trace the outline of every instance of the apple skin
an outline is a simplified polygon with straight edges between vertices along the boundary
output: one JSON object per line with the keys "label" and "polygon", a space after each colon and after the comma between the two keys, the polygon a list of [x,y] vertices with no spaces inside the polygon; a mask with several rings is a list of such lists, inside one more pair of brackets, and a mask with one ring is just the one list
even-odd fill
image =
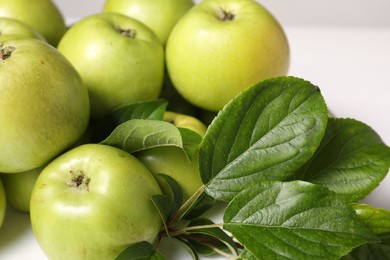
{"label": "apple skin", "polygon": [[150,199],[152,195],[161,194],[161,190],[155,178],[140,161],[130,154],[118,148],[100,144],[86,144],[77,147],[61,155],[46,166],[39,176],[33,190],[30,207],[30,214],[33,231],[39,245],[49,259],[113,259],[125,248],[131,244],[143,241],[154,241],[162,225],[162,221],[155,207]]}
{"label": "apple skin", "polygon": [[18,20],[12,18],[0,17],[0,41],[13,39],[16,38],[33,38],[41,40],[45,42],[46,42],[46,40],[43,36],[43,35],[29,25],[25,23]]}
{"label": "apple skin", "polygon": [[60,39],[67,29],[64,18],[62,14],[55,4],[50,0],[34,0],[33,5],[30,0],[0,0],[0,17],[7,17],[19,20],[31,26],[43,35],[47,42],[56,47]]}
{"label": "apple skin", "polygon": [[[143,24],[127,16],[114,13],[100,13],[85,17],[69,28],[58,45],[58,50],[69,59],[81,76],[90,94],[91,118],[100,118],[113,109],[137,101],[156,99],[160,94],[163,82],[164,70],[164,51],[163,47],[153,32]],[[135,30],[135,37],[125,35],[127,30]]]}
{"label": "apple skin", "polygon": [[177,22],[188,10],[192,8],[194,4],[192,0],[107,0],[103,8],[103,12],[114,12],[121,13],[136,19],[148,26],[158,37],[163,45],[165,45],[171,31]]}
{"label": "apple skin", "polygon": [[33,39],[18,39],[0,42],[0,53],[9,51],[8,55],[2,58],[0,64],[0,112],[0,168],[0,172],[7,173],[17,173],[37,168],[47,163],[75,143],[85,133],[89,120],[89,104],[88,93],[77,72],[65,57],[52,46],[39,40]]}
{"label": "apple skin", "polygon": [[215,112],[221,110],[225,104],[242,91],[255,83],[269,77],[286,75],[288,71],[290,58],[288,41],[282,27],[274,17],[256,1],[250,0],[208,0],[200,3],[187,12],[178,22],[171,33],[166,46],[166,60],[167,70],[174,85],[180,94],[191,103],[200,108]]}
{"label": "apple skin", "polygon": [[[174,179],[181,187],[183,191],[183,202],[188,199],[203,185],[198,168],[199,164],[198,151],[193,156],[192,160],[189,159],[181,148],[175,147],[155,147],[138,152],[134,155],[156,176],[160,173],[166,174]],[[164,116],[164,120],[173,124],[178,127],[187,128],[194,131],[203,136],[207,130],[205,125],[196,118],[194,117],[178,113],[167,111]],[[169,193],[164,187],[163,182],[159,182],[165,194]]]}
{"label": "apple skin", "polygon": [[6,209],[6,197],[2,181],[0,178],[0,229],[4,220]]}
{"label": "apple skin", "polygon": [[12,174],[1,174],[1,177],[6,195],[7,200],[9,205],[15,209],[22,212],[30,212],[30,204],[31,194],[35,183],[40,173],[44,167],[39,167],[39,168],[31,170],[24,172]]}

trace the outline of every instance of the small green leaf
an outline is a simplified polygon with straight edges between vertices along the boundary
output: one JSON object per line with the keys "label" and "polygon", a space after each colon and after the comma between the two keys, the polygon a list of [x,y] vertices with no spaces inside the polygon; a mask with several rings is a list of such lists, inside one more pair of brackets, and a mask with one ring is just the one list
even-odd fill
{"label": "small green leaf", "polygon": [[337,259],[349,252],[354,248],[365,243],[378,241],[376,236],[367,229],[364,224],[360,222],[354,210],[334,193],[322,186],[299,181],[287,182],[278,182],[264,181],[241,191],[231,202],[226,209],[224,216],[224,229],[232,233],[237,240],[256,257],[263,259]]}
{"label": "small green leaf", "polygon": [[356,211],[357,215],[363,222],[373,233],[378,234],[390,234],[390,211],[386,209],[382,208],[376,208],[372,206],[365,204],[354,204],[353,207]]}
{"label": "small green leaf", "polygon": [[166,110],[168,103],[166,100],[160,99],[149,101],[143,101],[132,103],[128,105],[117,108],[112,111],[102,118],[96,119],[92,119],[90,123],[90,127],[92,132],[93,140],[99,142],[104,139],[119,125],[129,120],[134,119],[163,120],[164,114]]}
{"label": "small green leaf", "polygon": [[178,128],[180,132],[183,142],[183,147],[186,153],[190,160],[192,160],[192,157],[195,152],[199,149],[199,146],[203,138],[203,137],[194,131],[186,128]]}
{"label": "small green leaf", "polygon": [[327,130],[319,148],[311,159],[295,174],[294,178],[311,182],[323,185],[340,195],[348,202],[356,202],[362,199],[378,186],[389,171],[390,163],[390,148],[385,145],[377,134],[368,126],[356,120],[350,119],[330,118],[328,122]]}
{"label": "small green leaf", "polygon": [[168,221],[174,212],[175,208],[175,204],[172,200],[171,198],[166,195],[160,194],[156,195],[152,195],[151,199],[157,210],[161,218],[167,235],[169,236],[169,232]]}
{"label": "small green leaf", "polygon": [[[139,119],[133,119],[125,122],[116,127],[108,137],[100,143],[117,147],[131,153],[154,147],[165,146],[174,146],[182,148],[186,153],[190,160],[199,144],[194,141],[196,133],[190,130],[185,131],[180,130],[172,124],[164,121]],[[183,137],[181,133],[185,133]],[[202,139],[198,139],[199,143]]]}
{"label": "small green leaf", "polygon": [[207,194],[203,192],[202,193],[196,201],[196,202],[192,204],[190,208],[186,211],[182,218],[188,220],[197,218],[201,216],[208,210],[214,206],[215,201],[212,197]]}
{"label": "small green leaf", "polygon": [[119,254],[116,258],[116,260],[162,260],[164,259],[159,253],[155,251],[151,244],[145,241],[144,241],[132,245],[128,247]]}
{"label": "small green leaf", "polygon": [[254,183],[258,183],[262,180],[285,180],[304,164],[314,153],[324,134],[328,117],[328,110],[319,89],[307,81],[293,77],[279,77],[265,80],[244,91],[231,101],[217,116],[209,127],[201,144],[199,161],[202,180],[207,185],[206,192],[215,198],[221,200],[229,201],[239,192]]}
{"label": "small green leaf", "polygon": [[173,202],[175,206],[174,207],[174,211],[178,210],[182,204],[183,202],[183,192],[180,186],[175,179],[174,180],[171,176],[164,174],[157,174],[158,179],[159,183],[165,194],[169,196]]}

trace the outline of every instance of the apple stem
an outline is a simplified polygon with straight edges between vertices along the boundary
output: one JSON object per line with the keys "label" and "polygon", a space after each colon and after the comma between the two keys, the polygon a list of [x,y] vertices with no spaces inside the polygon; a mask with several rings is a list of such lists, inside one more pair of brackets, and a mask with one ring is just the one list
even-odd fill
{"label": "apple stem", "polygon": [[222,21],[230,21],[234,20],[235,15],[232,13],[227,11],[222,8],[220,8],[220,12],[218,14],[218,18]]}
{"label": "apple stem", "polygon": [[12,53],[16,48],[14,46],[10,46],[2,47],[5,45],[1,44],[0,45],[0,59],[4,60],[10,57]]}
{"label": "apple stem", "polygon": [[123,29],[119,27],[116,27],[116,29],[120,34],[130,38],[135,38],[136,36],[136,30],[132,29]]}
{"label": "apple stem", "polygon": [[90,178],[86,176],[83,170],[77,171],[77,173],[76,173],[72,170],[70,170],[71,178],[70,182],[68,184],[69,186],[74,187],[79,187],[84,184],[87,191],[89,190],[89,186]]}

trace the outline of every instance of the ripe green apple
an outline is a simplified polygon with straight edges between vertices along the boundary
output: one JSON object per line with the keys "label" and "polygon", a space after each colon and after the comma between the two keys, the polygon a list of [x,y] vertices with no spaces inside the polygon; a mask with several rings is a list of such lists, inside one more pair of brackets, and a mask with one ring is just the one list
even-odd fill
{"label": "ripe green apple", "polygon": [[30,204],[31,194],[35,183],[40,173],[44,167],[40,167],[35,169],[24,172],[12,174],[0,174],[3,181],[3,184],[6,195],[7,200],[10,206],[17,210],[24,212],[29,212],[30,208]]}
{"label": "ripe green apple", "polygon": [[0,172],[7,173],[17,173],[37,168],[45,164],[75,143],[83,134],[89,122],[89,106],[88,93],[77,72],[67,59],[52,46],[39,40],[27,38],[0,42],[0,142]]}
{"label": "ripe green apple", "polygon": [[1,178],[0,181],[0,229],[4,220],[6,209],[6,197],[4,189]]}
{"label": "ripe green apple", "polygon": [[[183,191],[183,200],[185,201],[191,197],[203,184],[200,177],[199,168],[198,170],[199,163],[198,152],[195,153],[191,161],[188,158],[182,149],[177,147],[156,147],[137,152],[136,156],[150,171],[156,175],[162,173],[172,177],[181,187]],[[206,131],[205,125],[196,118],[191,116],[168,111],[164,116],[164,120],[172,123],[178,127],[187,128],[192,130],[202,135],[204,135]],[[168,192],[164,188],[163,182],[160,181],[160,185],[166,195]]]}
{"label": "ripe green apple", "polygon": [[45,39],[39,32],[29,25],[16,19],[12,18],[0,17],[0,41],[11,39],[24,37],[27,38],[33,38],[38,39],[43,41],[47,41]]}
{"label": "ripe green apple", "polygon": [[112,109],[138,101],[155,99],[159,96],[163,82],[164,68],[164,50],[162,45],[154,34],[148,27],[134,19],[121,14],[111,13],[100,13],[85,17],[72,26],[65,34],[58,45],[58,50],[70,60],[80,74],[90,94],[91,110],[91,117],[96,118],[102,117]]}
{"label": "ripe green apple", "polygon": [[32,2],[29,0],[0,0],[0,17],[7,17],[19,20],[29,25],[34,28],[43,35],[47,42],[55,47],[66,30],[66,26],[64,18],[62,14],[55,4],[50,0],[35,0]]}
{"label": "ripe green apple", "polygon": [[152,29],[158,37],[163,45],[165,45],[171,31],[177,22],[194,4],[192,0],[106,0],[103,10],[105,12],[114,12],[121,13],[134,18],[140,21]]}
{"label": "ripe green apple", "polygon": [[49,259],[113,259],[127,246],[137,242],[145,241],[154,242],[162,225],[162,221],[155,207],[150,199],[152,195],[161,194],[161,190],[155,178],[140,161],[130,154],[118,148],[100,144],[86,144],[77,147],[58,157],[46,166],[39,176],[33,190],[31,199],[30,210],[31,222],[34,234],[41,248]]}
{"label": "ripe green apple", "polygon": [[181,18],[172,31],[166,46],[166,60],[168,72],[174,85],[182,96],[193,104],[205,110],[218,111],[228,102],[240,92],[257,82],[269,77],[287,74],[289,66],[289,44],[283,29],[274,16],[256,1],[250,0],[207,0],[196,5]]}

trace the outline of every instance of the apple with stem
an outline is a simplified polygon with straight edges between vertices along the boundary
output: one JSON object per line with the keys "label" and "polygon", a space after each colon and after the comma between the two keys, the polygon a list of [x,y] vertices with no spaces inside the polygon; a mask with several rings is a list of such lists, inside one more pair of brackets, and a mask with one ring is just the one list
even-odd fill
{"label": "apple with stem", "polygon": [[162,220],[150,197],[154,195],[161,194],[161,190],[155,178],[140,161],[130,154],[118,148],[100,144],[86,144],[77,147],[61,155],[46,166],[38,177],[31,196],[30,213],[33,231],[38,243],[45,254],[51,259],[113,259],[124,249],[131,244],[143,241],[154,242],[162,226]]}
{"label": "apple with stem", "polygon": [[92,118],[100,118],[115,108],[139,101],[156,99],[160,94],[163,82],[164,68],[164,49],[155,34],[145,25],[134,19],[118,13],[100,13],[85,17],[70,27],[61,40],[58,46],[58,50],[69,59],[81,76],[83,81],[89,92],[90,96]]}
{"label": "apple with stem", "polygon": [[104,5],[103,10],[105,12],[114,12],[121,13],[136,19],[148,26],[158,37],[163,45],[165,45],[171,31],[177,22],[194,4],[192,0],[107,0]]}
{"label": "apple with stem", "polygon": [[66,30],[66,24],[63,15],[55,4],[50,0],[34,0],[33,4],[30,0],[0,0],[0,17],[14,18],[31,26],[43,35],[47,42],[54,46],[56,46]]}
{"label": "apple with stem", "polygon": [[39,40],[30,38],[0,41],[0,126],[0,172],[7,173],[16,173],[31,170],[42,166],[67,149],[77,141],[85,133],[89,120],[89,102],[87,90],[84,86],[78,73],[65,57],[52,46]]}
{"label": "apple with stem", "polygon": [[266,78],[275,76],[286,75],[289,67],[289,47],[287,38],[282,27],[272,14],[256,1],[250,0],[208,0],[199,3],[191,9],[177,22],[168,39],[166,47],[166,63],[168,73],[175,87],[183,97],[196,106],[209,111],[219,111],[236,95],[253,84]]}

